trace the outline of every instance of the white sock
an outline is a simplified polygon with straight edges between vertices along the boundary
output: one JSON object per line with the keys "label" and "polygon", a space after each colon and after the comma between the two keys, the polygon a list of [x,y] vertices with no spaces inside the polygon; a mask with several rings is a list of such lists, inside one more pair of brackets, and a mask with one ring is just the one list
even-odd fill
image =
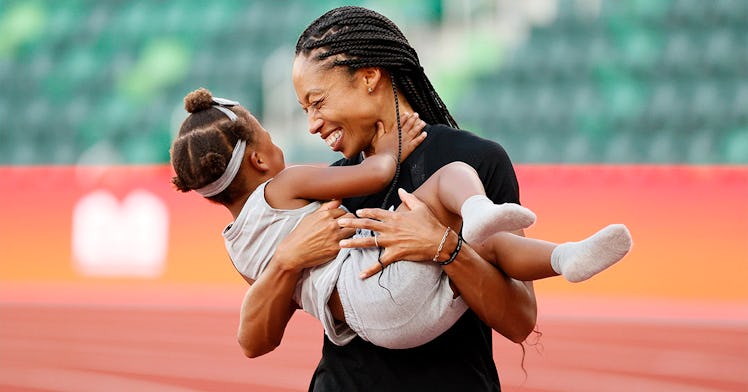
{"label": "white sock", "polygon": [[528,227],[534,223],[536,218],[535,214],[528,209],[517,204],[512,203],[494,204],[486,195],[474,195],[467,199],[463,204],[461,208],[461,214],[463,222],[462,234],[464,239],[470,243],[484,238],[494,233],[501,231],[512,231],[522,229]]}
{"label": "white sock", "polygon": [[562,275],[570,282],[580,282],[589,278],[614,264],[623,258],[630,251],[632,244],[632,239],[628,229],[622,224],[613,224],[604,228],[593,235],[579,242],[569,242],[558,245],[553,251],[551,257],[551,265],[554,271]]}

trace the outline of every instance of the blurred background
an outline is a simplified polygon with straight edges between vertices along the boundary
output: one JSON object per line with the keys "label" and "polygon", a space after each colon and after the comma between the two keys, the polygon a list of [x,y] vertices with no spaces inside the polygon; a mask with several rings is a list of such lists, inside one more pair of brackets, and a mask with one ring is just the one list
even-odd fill
{"label": "blurred background", "polygon": [[419,54],[427,74],[462,128],[503,144],[516,166],[524,204],[537,212],[540,221],[526,232],[530,236],[559,242],[585,237],[609,222],[627,223],[635,239],[634,250],[624,261],[590,281],[572,285],[558,278],[536,282],[541,336],[526,344],[528,353],[495,335],[496,361],[507,391],[740,391],[748,389],[748,159],[748,0],[569,0],[275,1],[253,0],[176,1],[0,0],[0,390],[36,391],[129,390],[217,390],[304,391],[320,356],[322,329],[303,313],[294,316],[282,346],[265,358],[244,359],[234,339],[238,310],[246,286],[228,261],[220,234],[231,215],[195,195],[176,193],[170,185],[169,145],[185,114],[182,98],[198,86],[240,102],[257,116],[285,152],[288,163],[325,163],[339,157],[317,138],[309,135],[289,77],[297,37],[315,17],[340,4],[362,5],[379,11],[399,25]]}
{"label": "blurred background", "polygon": [[[373,7],[396,21],[419,52],[426,71],[463,127],[505,144],[516,162],[748,164],[748,50],[745,0],[632,0],[628,1],[564,0],[507,1],[503,0],[430,0],[410,1],[348,2]],[[289,162],[326,161],[335,158],[314,138],[294,137],[304,130],[302,114],[289,83],[294,44],[305,25],[340,1],[106,1],[3,1],[0,5],[0,84],[3,88],[0,112],[2,117],[0,163],[14,165],[65,164],[138,164],[167,162],[170,141],[184,115],[182,97],[201,85],[220,95],[239,100],[273,131],[283,136]]]}

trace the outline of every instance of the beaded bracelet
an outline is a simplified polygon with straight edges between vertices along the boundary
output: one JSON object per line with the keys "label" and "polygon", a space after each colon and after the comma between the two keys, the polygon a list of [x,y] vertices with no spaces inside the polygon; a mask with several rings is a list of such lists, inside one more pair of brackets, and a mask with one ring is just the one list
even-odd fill
{"label": "beaded bracelet", "polygon": [[451,229],[452,228],[448,227],[447,228],[439,244],[436,252],[432,260],[433,262],[437,262],[438,257],[443,248],[449,233]]}
{"label": "beaded bracelet", "polygon": [[461,249],[463,243],[463,239],[459,233],[458,234],[458,241],[455,249],[450,256],[450,258],[445,261],[441,262],[436,261],[438,262],[436,263],[442,266],[443,266],[447,265],[451,263],[455,260]]}

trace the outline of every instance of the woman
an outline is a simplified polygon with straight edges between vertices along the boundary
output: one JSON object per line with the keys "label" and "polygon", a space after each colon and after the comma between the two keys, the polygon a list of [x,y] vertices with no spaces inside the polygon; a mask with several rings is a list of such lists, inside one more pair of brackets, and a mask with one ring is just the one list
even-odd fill
{"label": "woman", "polygon": [[[464,161],[476,169],[489,197],[494,203],[519,202],[518,185],[509,157],[498,144],[457,129],[457,125],[426,77],[416,54],[396,25],[380,14],[360,7],[341,7],[322,15],[305,30],[297,42],[293,71],[294,86],[300,103],[308,116],[311,133],[320,135],[333,150],[345,156],[337,165],[357,164],[370,145],[379,120],[389,129],[397,123],[401,113],[418,112],[426,124],[427,138],[399,167],[392,185],[380,194],[345,200],[344,205],[351,211],[373,207],[387,208],[400,204],[393,189],[402,188],[410,193],[439,168],[450,162]],[[442,259],[453,258],[453,262],[442,268],[470,308],[450,330],[425,345],[405,350],[388,350],[357,339],[344,346],[337,346],[325,339],[322,358],[310,385],[310,391],[356,390],[451,390],[488,391],[501,390],[492,353],[491,328],[515,342],[522,342],[533,329],[536,318],[536,305],[532,285],[510,279],[482,258],[466,243],[460,249],[458,235],[452,232],[442,244]],[[330,216],[342,214],[327,209],[311,216],[280,245],[267,269],[248,291],[243,306],[238,340],[249,356],[260,355],[275,348],[280,342],[284,328],[295,310],[291,298],[302,269],[322,262],[322,255],[331,256],[332,241],[350,233],[349,226],[371,228],[379,232],[378,245],[386,248],[380,258],[381,267],[367,271],[369,275],[396,260],[431,260],[446,229],[420,201],[404,192],[402,198],[409,211],[396,213],[383,210],[363,210],[358,215],[380,221],[343,219],[343,231],[330,227]],[[342,241],[345,247],[375,247],[374,237]],[[314,229],[315,224],[327,225],[325,229]]]}

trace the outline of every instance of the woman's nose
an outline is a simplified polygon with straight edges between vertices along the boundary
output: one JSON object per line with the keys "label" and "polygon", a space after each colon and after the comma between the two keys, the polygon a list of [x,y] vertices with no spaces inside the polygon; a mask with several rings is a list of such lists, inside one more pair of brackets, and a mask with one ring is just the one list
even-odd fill
{"label": "woman's nose", "polygon": [[323,119],[317,118],[313,118],[311,115],[308,117],[309,131],[312,135],[319,132],[324,123]]}

